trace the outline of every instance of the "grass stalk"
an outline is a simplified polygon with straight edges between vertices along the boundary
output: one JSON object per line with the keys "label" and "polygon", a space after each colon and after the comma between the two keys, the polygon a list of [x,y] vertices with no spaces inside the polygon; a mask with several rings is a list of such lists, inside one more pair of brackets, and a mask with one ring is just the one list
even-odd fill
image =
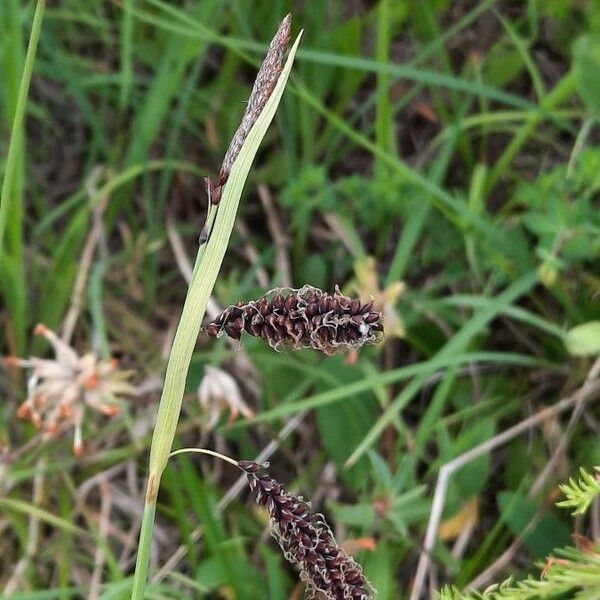
{"label": "grass stalk", "polygon": [[18,98],[12,125],[9,145],[7,154],[5,175],[0,194],[0,248],[1,250],[10,206],[10,199],[13,189],[19,150],[22,142],[23,130],[22,130],[29,88],[42,24],[46,1],[38,0],[33,20],[29,43],[19,89]]}
{"label": "grass stalk", "polygon": [[243,188],[259,146],[274,115],[284,90],[301,37],[301,33],[296,39],[274,90],[244,143],[239,155],[233,164],[219,204],[208,241],[200,247],[193,275],[184,304],[167,366],[164,385],[151,445],[149,463],[149,471],[142,524],[131,599],[139,600],[143,598],[147,577],[157,498],[162,474],[167,464],[172,447],[180,411],[188,369],[207,303],[219,272],[230,238]]}
{"label": "grass stalk", "polygon": [[575,90],[575,77],[573,71],[569,71],[556,85],[540,102],[541,111],[531,113],[518,130],[511,141],[505,149],[500,157],[496,162],[487,179],[485,192],[489,194],[504,174],[521,148],[533,133],[539,124],[543,121],[544,115],[549,113],[571,96]]}

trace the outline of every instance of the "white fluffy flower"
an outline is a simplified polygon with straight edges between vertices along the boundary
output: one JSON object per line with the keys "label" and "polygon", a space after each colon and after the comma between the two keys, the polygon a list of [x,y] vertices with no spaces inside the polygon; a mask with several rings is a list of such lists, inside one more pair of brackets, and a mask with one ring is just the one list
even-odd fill
{"label": "white fluffy flower", "polygon": [[83,451],[82,433],[81,429],[86,407],[110,416],[120,413],[121,396],[135,395],[135,388],[127,382],[131,375],[130,371],[118,370],[116,359],[100,360],[96,355],[89,353],[79,356],[76,351],[62,340],[52,330],[41,324],[37,324],[34,333],[46,337],[53,349],[56,357],[52,360],[35,357],[24,359],[12,357],[5,360],[8,365],[31,369],[31,374],[28,380],[28,398],[17,408],[17,416],[30,421],[47,436],[53,436],[65,425],[74,427],[74,439],[73,452],[79,457]]}
{"label": "white fluffy flower", "polygon": [[204,376],[198,389],[198,397],[201,408],[207,416],[206,428],[210,430],[217,424],[224,408],[230,410],[229,422],[235,421],[241,413],[246,419],[254,416],[253,412],[243,400],[238,384],[233,377],[226,372],[216,367],[206,365]]}

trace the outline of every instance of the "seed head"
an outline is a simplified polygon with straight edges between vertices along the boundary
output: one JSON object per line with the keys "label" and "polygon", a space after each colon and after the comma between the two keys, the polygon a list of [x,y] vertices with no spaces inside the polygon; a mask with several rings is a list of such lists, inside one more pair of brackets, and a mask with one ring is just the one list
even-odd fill
{"label": "seed head", "polygon": [[218,181],[214,182],[206,177],[205,181],[207,192],[212,204],[218,204],[221,198],[222,188],[228,179],[230,170],[241,149],[252,127],[257,120],[273,91],[283,69],[283,58],[289,42],[291,33],[291,15],[288,14],[282,21],[276,33],[269,46],[267,53],[258,73],[240,124],[233,137],[223,160],[219,175]]}
{"label": "seed head", "polygon": [[204,376],[198,389],[198,399],[202,410],[207,418],[204,427],[210,431],[217,425],[223,409],[229,409],[229,423],[234,422],[238,417],[240,413],[246,418],[252,418],[254,413],[243,399],[242,394],[236,381],[230,374],[214,366],[206,365]]}
{"label": "seed head", "polygon": [[372,600],[375,596],[375,591],[364,575],[360,566],[337,544],[323,515],[311,512],[309,503],[300,496],[295,496],[285,491],[282,484],[270,477],[265,471],[265,467],[250,461],[239,461],[238,466],[246,473],[251,490],[256,494],[256,502],[268,510],[272,534],[280,546],[286,559],[297,566],[301,571],[301,578],[306,584],[306,599],[345,600]]}
{"label": "seed head", "polygon": [[206,333],[213,338],[224,334],[239,341],[243,330],[252,336],[262,338],[272,347],[278,350],[286,347],[294,349],[309,347],[319,350],[326,354],[334,354],[339,348],[354,348],[379,341],[383,331],[380,312],[373,310],[373,302],[366,303],[344,296],[337,287],[332,295],[310,286],[306,286],[298,290],[286,288],[273,290],[261,298],[247,303],[240,302],[227,308],[205,327]]}
{"label": "seed head", "polygon": [[80,457],[83,452],[82,425],[86,407],[109,416],[119,415],[122,396],[135,395],[136,389],[126,381],[131,377],[131,372],[119,370],[116,359],[102,360],[90,353],[79,356],[76,351],[62,340],[52,330],[39,323],[33,332],[46,338],[54,350],[55,356],[54,360],[32,357],[25,359],[9,357],[4,361],[8,366],[30,368],[31,372],[28,382],[28,397],[18,408],[16,413],[19,418],[28,420],[47,437],[53,437],[66,427],[74,427],[74,439],[73,450],[75,455]]}

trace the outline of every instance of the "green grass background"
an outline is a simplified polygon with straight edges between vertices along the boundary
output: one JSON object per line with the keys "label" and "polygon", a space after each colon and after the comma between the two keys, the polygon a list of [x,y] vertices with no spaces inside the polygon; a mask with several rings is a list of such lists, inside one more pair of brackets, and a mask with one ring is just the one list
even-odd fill
{"label": "green grass background", "polygon": [[[260,377],[259,395],[240,384],[258,419],[220,430],[203,443],[218,444],[235,457],[251,458],[275,437],[286,419],[307,409],[303,423],[271,460],[274,475],[309,497],[316,494],[340,541],[373,538],[376,548],[356,555],[383,599],[408,596],[440,466],[581,386],[598,351],[597,329],[583,328],[574,342],[565,332],[600,319],[600,150],[597,119],[600,114],[600,6],[594,2],[450,2],[313,0],[309,2],[221,0],[174,2],[147,0],[48,2],[43,13],[35,2],[4,0],[0,3],[0,172],[3,182],[0,212],[0,354],[47,356],[49,348],[31,336],[35,322],[58,328],[65,317],[94,206],[105,197],[105,248],[94,255],[74,342],[77,350],[119,355],[141,383],[164,375],[162,347],[186,293],[167,236],[167,212],[193,257],[206,208],[201,175],[215,173],[243,111],[256,69],[281,18],[289,11],[304,37],[288,87],[249,179],[239,215],[246,228],[237,229],[214,292],[221,305],[262,295],[261,272],[272,287],[282,284],[275,245],[256,186],[268,186],[286,239],[292,284],[355,290],[368,256],[381,291],[403,281],[405,291],[388,306],[402,322],[402,338],[388,337],[382,347],[361,350],[355,362],[306,352],[277,354],[250,338],[243,347]],[[125,502],[113,505],[109,537],[99,535],[99,489],[81,499],[81,484],[108,469],[113,498],[126,497],[141,509],[143,479],[157,394],[148,392],[130,403],[124,417],[107,421],[88,413],[85,436],[91,443],[83,463],[74,461],[67,436],[35,447],[0,465],[0,587],[8,581],[21,560],[25,565],[16,598],[80,598],[101,551],[103,558],[101,598],[128,597],[139,514]],[[210,478],[210,461],[179,456],[166,470],[159,499],[154,569],[163,564],[182,543],[186,556],[163,581],[149,586],[148,598],[290,598],[298,580],[272,543],[264,545],[264,520],[242,496],[221,514],[213,510],[236,476],[227,471]],[[543,515],[508,572],[522,575],[553,548],[568,542],[572,522],[553,508],[557,483],[583,466],[600,464],[596,409],[590,405],[555,473],[535,499],[526,492],[549,458],[567,422],[560,418],[467,465],[451,479],[443,518],[451,519],[476,497],[479,509],[469,542],[458,558],[452,554],[453,539],[437,544],[434,555],[440,581],[464,585],[493,562],[537,513]],[[235,371],[236,352],[224,343],[201,339],[193,358],[177,445],[199,444],[200,412],[193,395],[207,363]],[[9,456],[35,435],[31,427],[16,421],[14,410],[26,393],[24,374],[0,370],[0,444]],[[96,191],[89,194],[90,173],[101,164],[104,170]],[[32,516],[41,522],[37,543],[30,544]],[[201,524],[202,540],[192,544],[189,534]],[[250,261],[242,249],[249,244],[256,254]],[[122,536],[133,530],[133,551]]]}

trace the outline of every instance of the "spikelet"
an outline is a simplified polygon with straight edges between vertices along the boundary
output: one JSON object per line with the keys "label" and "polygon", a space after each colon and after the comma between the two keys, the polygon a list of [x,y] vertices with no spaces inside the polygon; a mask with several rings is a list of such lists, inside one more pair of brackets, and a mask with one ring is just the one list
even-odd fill
{"label": "spikelet", "polygon": [[306,584],[306,599],[345,600],[372,600],[375,596],[375,591],[364,575],[360,566],[337,544],[323,515],[311,512],[309,503],[300,496],[295,496],[285,491],[282,484],[270,477],[264,470],[266,466],[249,461],[238,461],[238,465],[246,474],[251,490],[256,494],[256,502],[267,509],[270,520],[272,534],[280,546],[286,559],[297,566],[301,571],[301,578]]}
{"label": "spikelet", "polygon": [[310,286],[305,286],[298,290],[286,288],[273,290],[257,300],[246,303],[240,302],[227,308],[203,329],[210,337],[218,337],[224,334],[239,341],[243,330],[255,337],[260,337],[276,350],[286,348],[297,349],[310,347],[329,355],[343,348],[355,348],[367,344],[375,343],[381,339],[383,330],[380,312],[373,310],[373,302],[363,303],[358,299],[352,299],[343,295],[337,286],[332,295]]}
{"label": "spikelet", "polygon": [[273,91],[283,69],[283,60],[291,35],[291,15],[288,14],[282,21],[276,33],[269,46],[267,53],[258,73],[243,116],[241,122],[232,139],[224,157],[217,182],[213,182],[209,178],[205,178],[207,193],[212,204],[219,204],[222,192],[222,188],[228,180],[230,170],[241,149],[252,127],[257,120]]}

